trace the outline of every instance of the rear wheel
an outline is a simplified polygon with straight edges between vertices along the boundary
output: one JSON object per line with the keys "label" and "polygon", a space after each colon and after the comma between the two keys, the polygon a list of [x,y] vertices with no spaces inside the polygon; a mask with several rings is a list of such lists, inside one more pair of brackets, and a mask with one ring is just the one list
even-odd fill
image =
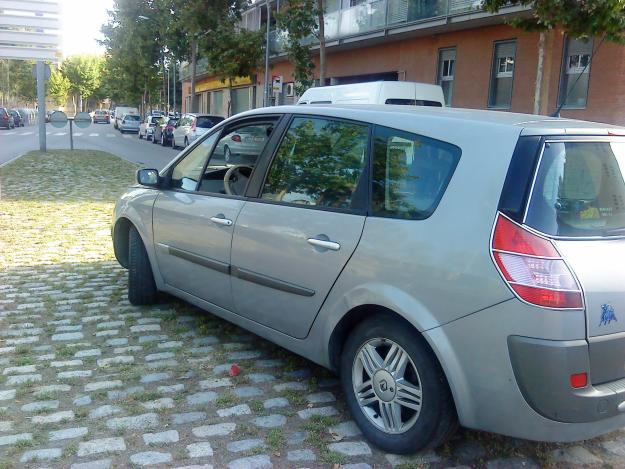
{"label": "rear wheel", "polygon": [[139,130],[138,135],[139,139],[142,139],[143,137],[140,131]]}
{"label": "rear wheel", "polygon": [[129,251],[128,274],[128,298],[130,303],[134,305],[142,305],[151,304],[155,302],[157,295],[157,291],[149,259],[144,245],[137,230],[133,225],[129,232]]}
{"label": "rear wheel", "polygon": [[423,449],[439,446],[452,434],[457,425],[456,414],[448,384],[437,360],[421,335],[401,321],[387,315],[381,315],[368,319],[357,326],[346,340],[341,356],[341,380],[347,403],[355,420],[365,436],[376,445],[389,452],[400,454],[413,453]]}
{"label": "rear wheel", "polygon": [[184,143],[184,147],[186,148],[189,144],[188,140],[185,136]]}

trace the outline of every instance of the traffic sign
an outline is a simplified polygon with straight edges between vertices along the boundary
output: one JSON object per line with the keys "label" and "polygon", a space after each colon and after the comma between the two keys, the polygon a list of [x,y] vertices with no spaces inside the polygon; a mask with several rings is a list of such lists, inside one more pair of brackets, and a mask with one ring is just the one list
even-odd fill
{"label": "traffic sign", "polygon": [[65,127],[66,124],[68,120],[67,116],[64,112],[60,111],[56,111],[51,114],[50,118],[50,122],[52,126],[59,128]]}
{"label": "traffic sign", "polygon": [[84,128],[89,127],[89,126],[92,122],[92,120],[90,114],[85,112],[78,112],[74,118],[74,124],[80,128]]}

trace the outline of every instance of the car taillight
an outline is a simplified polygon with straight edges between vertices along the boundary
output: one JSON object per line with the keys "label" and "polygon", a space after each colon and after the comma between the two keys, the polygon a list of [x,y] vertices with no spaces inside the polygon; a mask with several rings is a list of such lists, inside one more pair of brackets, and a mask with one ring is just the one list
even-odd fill
{"label": "car taillight", "polygon": [[241,142],[241,138],[240,135],[235,134],[230,138],[235,142],[239,143]]}
{"label": "car taillight", "polygon": [[560,255],[552,241],[530,231],[500,213],[498,213],[492,240],[491,251],[496,264],[503,278],[519,298],[531,304],[547,308],[568,309],[583,309],[583,299],[581,289],[576,279]]}

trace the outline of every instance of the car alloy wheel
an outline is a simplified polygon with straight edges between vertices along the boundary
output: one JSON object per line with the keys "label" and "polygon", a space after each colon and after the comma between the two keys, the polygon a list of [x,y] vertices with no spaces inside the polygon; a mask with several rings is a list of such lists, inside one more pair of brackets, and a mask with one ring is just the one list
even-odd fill
{"label": "car alloy wheel", "polygon": [[352,368],[352,377],[353,389],[362,412],[377,429],[389,434],[398,434],[406,432],[412,428],[418,419],[421,411],[422,397],[421,381],[416,367],[407,352],[400,346],[391,340],[384,338],[373,338],[364,343],[355,356]]}

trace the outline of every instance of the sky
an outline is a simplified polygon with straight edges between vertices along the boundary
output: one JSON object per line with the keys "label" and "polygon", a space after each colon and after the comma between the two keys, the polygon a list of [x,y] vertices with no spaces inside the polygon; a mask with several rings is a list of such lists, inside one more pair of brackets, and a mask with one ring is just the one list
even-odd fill
{"label": "sky", "polygon": [[108,18],[107,9],[112,9],[113,0],[61,0],[62,44],[63,57],[76,54],[100,54],[104,52],[104,48],[97,43],[97,39],[103,39],[100,30],[101,26],[106,23]]}

